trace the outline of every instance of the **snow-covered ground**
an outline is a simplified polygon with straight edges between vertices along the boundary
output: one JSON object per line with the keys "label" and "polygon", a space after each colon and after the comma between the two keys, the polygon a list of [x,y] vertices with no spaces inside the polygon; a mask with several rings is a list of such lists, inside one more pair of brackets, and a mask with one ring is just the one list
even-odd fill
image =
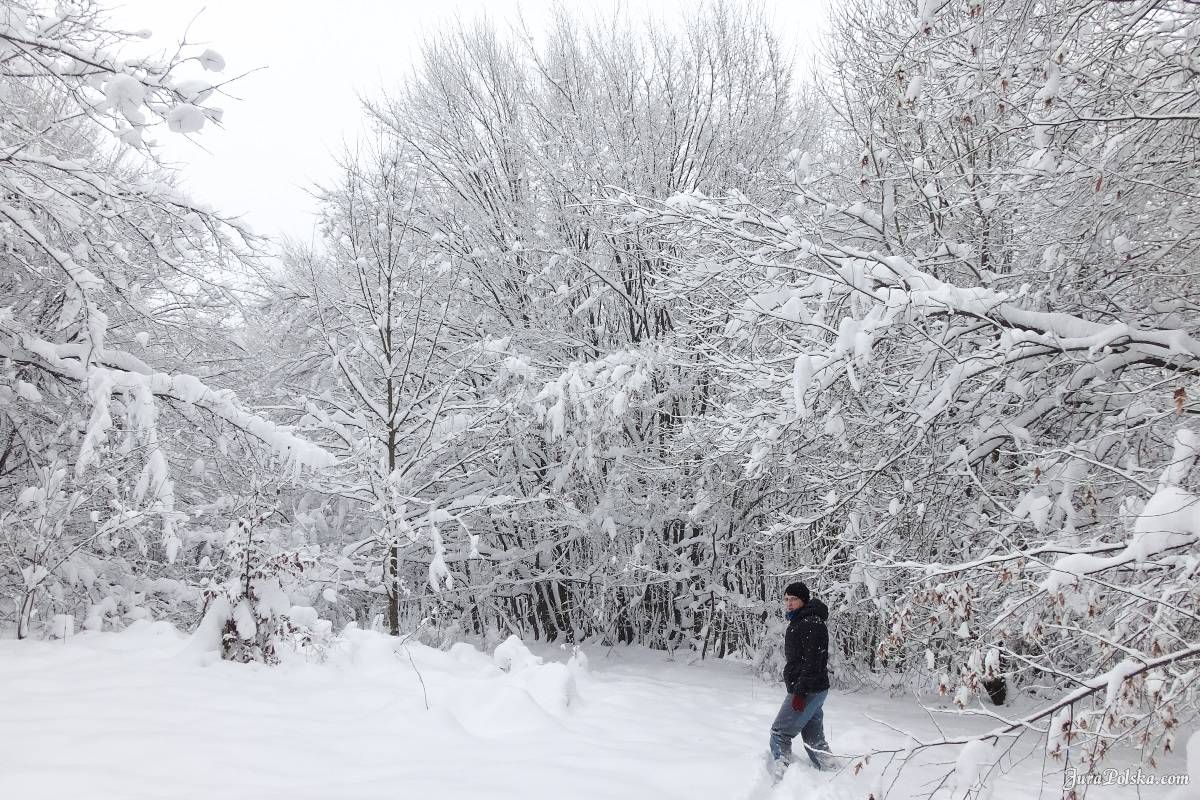
{"label": "snow-covered ground", "polygon": [[[63,641],[0,641],[0,783],[3,797],[88,799],[266,798],[489,798],[705,799],[792,798],[863,800],[877,790],[884,759],[876,757],[855,775],[852,760],[842,773],[820,773],[799,764],[772,790],[763,771],[767,732],[783,691],[754,678],[748,665],[731,661],[690,664],[639,648],[588,648],[581,665],[566,649],[534,647],[543,664],[513,639],[492,656],[462,644],[447,653],[366,631],[348,630],[321,665],[293,659],[278,667],[226,663],[165,623],[139,622],[123,633],[85,633]],[[985,720],[953,714],[928,715],[914,700],[880,693],[832,693],[826,705],[827,730],[834,749],[842,754],[904,745],[906,731],[918,737],[981,731],[991,726]],[[1057,798],[1062,786],[1061,773],[1041,782],[1042,755],[1038,750],[1009,769],[994,790],[995,798]],[[905,772],[890,791],[897,799],[928,795],[959,758],[954,747]],[[1093,787],[1089,798],[1138,798],[1134,787]],[[1184,772],[1181,755],[1160,765],[1161,774]],[[1141,798],[1165,798],[1172,793],[1159,787],[1142,787]],[[936,796],[949,797],[953,776]]]}

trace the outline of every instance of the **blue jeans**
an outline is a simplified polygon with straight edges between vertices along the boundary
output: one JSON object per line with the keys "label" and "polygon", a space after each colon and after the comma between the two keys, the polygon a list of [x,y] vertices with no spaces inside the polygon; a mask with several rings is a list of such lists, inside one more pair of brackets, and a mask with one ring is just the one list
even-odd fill
{"label": "blue jeans", "polygon": [[827,696],[827,690],[804,696],[804,711],[797,711],[792,708],[793,694],[788,694],[771,728],[770,747],[771,752],[776,761],[783,760],[790,762],[792,755],[792,742],[797,735],[801,735],[807,754],[812,762],[818,769],[822,766],[814,750],[828,751],[828,744],[824,741],[823,726],[823,704]]}

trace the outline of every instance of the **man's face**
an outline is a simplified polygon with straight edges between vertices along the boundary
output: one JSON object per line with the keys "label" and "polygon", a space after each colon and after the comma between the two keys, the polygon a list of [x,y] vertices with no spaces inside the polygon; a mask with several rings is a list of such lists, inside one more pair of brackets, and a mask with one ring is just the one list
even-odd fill
{"label": "man's face", "polygon": [[803,605],[802,601],[798,598],[785,594],[784,599],[785,611],[791,612],[799,608]]}

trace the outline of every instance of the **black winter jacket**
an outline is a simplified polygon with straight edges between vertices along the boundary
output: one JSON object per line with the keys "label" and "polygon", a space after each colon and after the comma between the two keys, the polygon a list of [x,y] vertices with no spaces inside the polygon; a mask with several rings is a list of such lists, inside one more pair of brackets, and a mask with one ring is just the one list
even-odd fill
{"label": "black winter jacket", "polygon": [[804,696],[829,689],[830,684],[827,671],[828,651],[828,632],[826,624],[828,609],[822,601],[811,597],[792,617],[785,635],[785,656],[784,681],[789,693]]}

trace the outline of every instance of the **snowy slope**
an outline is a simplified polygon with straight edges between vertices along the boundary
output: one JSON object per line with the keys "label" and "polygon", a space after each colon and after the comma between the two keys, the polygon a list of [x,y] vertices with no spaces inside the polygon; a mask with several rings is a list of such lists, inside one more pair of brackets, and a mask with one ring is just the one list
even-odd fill
{"label": "snowy slope", "polygon": [[[364,631],[349,630],[322,665],[293,661],[276,668],[222,662],[165,623],[141,623],[120,634],[83,634],[61,642],[0,641],[0,778],[6,797],[31,798],[375,798],[767,798],[863,798],[876,790],[882,759],[876,757],[856,777],[850,768],[837,775],[794,766],[778,789],[767,786],[762,766],[768,728],[783,692],[753,677],[747,665],[734,662],[670,663],[665,654],[630,648],[591,648],[586,666],[567,662],[570,651],[543,647],[540,660],[513,639],[501,646],[498,658],[460,644],[448,653]],[[934,733],[934,722],[913,700],[880,694],[834,694],[826,704],[831,743],[839,753],[904,745],[900,729],[920,737]],[[959,756],[956,749],[934,754],[931,765],[905,773],[893,790],[898,798],[931,790]],[[995,797],[1038,797],[1041,756],[1035,752],[1000,781]],[[947,734],[987,729],[981,720],[947,714],[936,721]],[[1136,797],[1129,787],[1097,787],[1088,794],[1096,798]],[[1054,776],[1042,797],[1056,797],[1062,778]],[[1164,765],[1163,772],[1182,771],[1182,761]]]}

